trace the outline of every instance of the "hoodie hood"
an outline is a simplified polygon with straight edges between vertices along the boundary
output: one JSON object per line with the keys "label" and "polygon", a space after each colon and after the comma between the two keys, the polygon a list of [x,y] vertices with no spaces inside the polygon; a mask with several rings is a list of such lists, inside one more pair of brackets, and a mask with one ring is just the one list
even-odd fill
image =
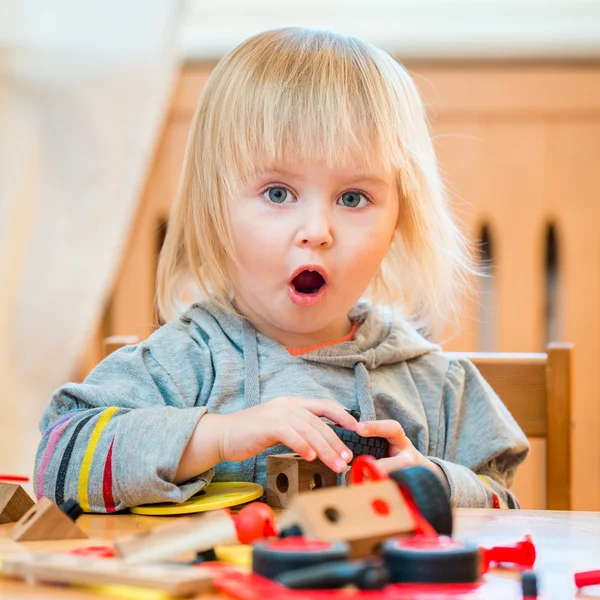
{"label": "hoodie hood", "polygon": [[393,364],[418,357],[429,352],[439,350],[439,346],[425,339],[408,322],[393,314],[391,310],[384,307],[374,307],[366,302],[360,302],[348,314],[349,319],[360,324],[355,336],[354,340],[320,348],[302,355],[305,360],[342,367],[354,368],[357,363],[363,363],[368,370],[384,365]]}

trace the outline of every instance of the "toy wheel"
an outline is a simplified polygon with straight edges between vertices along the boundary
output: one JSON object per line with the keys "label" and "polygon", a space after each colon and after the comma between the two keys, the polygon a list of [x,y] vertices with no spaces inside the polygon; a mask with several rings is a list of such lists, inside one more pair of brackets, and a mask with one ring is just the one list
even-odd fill
{"label": "toy wheel", "polygon": [[388,443],[387,439],[378,437],[363,437],[351,430],[334,425],[329,425],[338,436],[353,453],[355,457],[365,455],[370,455],[377,459],[387,457],[388,449]]}
{"label": "toy wheel", "polygon": [[446,537],[419,536],[411,538],[403,538],[384,542],[381,549],[383,559],[390,574],[390,578],[393,583],[475,583],[479,577],[480,564],[479,553],[476,545],[469,543],[458,542]]}
{"label": "toy wheel", "polygon": [[253,546],[252,558],[253,562],[252,568],[254,573],[273,579],[284,572],[316,565],[328,562],[347,560],[350,555],[349,545],[344,542],[331,542],[316,540],[310,540],[300,537],[289,537],[270,541],[256,542]]}
{"label": "toy wheel", "polygon": [[416,466],[389,472],[389,477],[398,483],[402,490],[410,495],[420,513],[439,535],[451,535],[453,528],[452,508],[443,485],[436,475],[425,467]]}

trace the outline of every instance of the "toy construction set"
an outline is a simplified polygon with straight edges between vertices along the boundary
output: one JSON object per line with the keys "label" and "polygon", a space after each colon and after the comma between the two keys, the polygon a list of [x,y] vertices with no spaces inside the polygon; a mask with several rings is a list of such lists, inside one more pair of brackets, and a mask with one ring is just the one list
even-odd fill
{"label": "toy construction set", "polygon": [[[536,548],[528,535],[509,546],[488,548],[453,538],[453,515],[443,484],[425,467],[410,467],[387,474],[371,455],[385,455],[384,440],[345,439],[345,430],[336,431],[355,453],[347,485],[338,487],[338,476],[317,460],[308,463],[293,453],[268,457],[266,502],[251,502],[265,495],[261,485],[249,483],[214,483],[185,503],[148,505],[130,509],[133,513],[155,515],[184,515],[141,533],[121,538],[106,546],[83,545],[69,552],[21,552],[1,557],[1,577],[23,579],[31,585],[56,583],[90,587],[120,585],[159,590],[170,596],[189,596],[212,590],[239,600],[364,599],[407,600],[452,600],[544,598],[538,591],[535,570]],[[77,522],[82,512],[73,499],[59,507],[44,497],[35,504],[18,483],[0,483],[0,523],[14,523],[9,536],[16,542],[88,538]],[[518,581],[506,579],[504,585],[489,585],[486,573],[490,567],[502,565],[521,571]],[[600,571],[576,574],[577,587],[600,583]],[[230,509],[245,504],[238,513]]]}

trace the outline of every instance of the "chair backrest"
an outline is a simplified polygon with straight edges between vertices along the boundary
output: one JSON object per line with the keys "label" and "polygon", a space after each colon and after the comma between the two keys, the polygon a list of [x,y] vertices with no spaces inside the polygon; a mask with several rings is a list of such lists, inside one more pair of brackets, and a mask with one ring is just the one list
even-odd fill
{"label": "chair backrest", "polygon": [[571,470],[572,388],[572,363],[573,345],[564,343],[551,343],[547,349],[547,353],[448,353],[455,356],[463,356],[471,360],[502,400],[528,437],[546,438],[546,507],[550,510],[571,510]]}
{"label": "chair backrest", "polygon": [[111,354],[122,347],[138,343],[140,341],[138,337],[134,335],[117,335],[104,338],[104,358]]}

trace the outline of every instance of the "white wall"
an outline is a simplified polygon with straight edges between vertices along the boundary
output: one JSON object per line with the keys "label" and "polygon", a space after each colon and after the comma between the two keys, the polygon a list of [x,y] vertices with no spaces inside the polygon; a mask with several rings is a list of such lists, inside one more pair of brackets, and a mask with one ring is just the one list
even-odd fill
{"label": "white wall", "polygon": [[180,40],[181,52],[185,57],[194,59],[217,58],[246,38],[262,30],[289,25],[321,26],[335,29],[364,38],[399,55],[401,59],[520,58],[600,58],[600,1],[594,0],[295,0],[185,0]]}

